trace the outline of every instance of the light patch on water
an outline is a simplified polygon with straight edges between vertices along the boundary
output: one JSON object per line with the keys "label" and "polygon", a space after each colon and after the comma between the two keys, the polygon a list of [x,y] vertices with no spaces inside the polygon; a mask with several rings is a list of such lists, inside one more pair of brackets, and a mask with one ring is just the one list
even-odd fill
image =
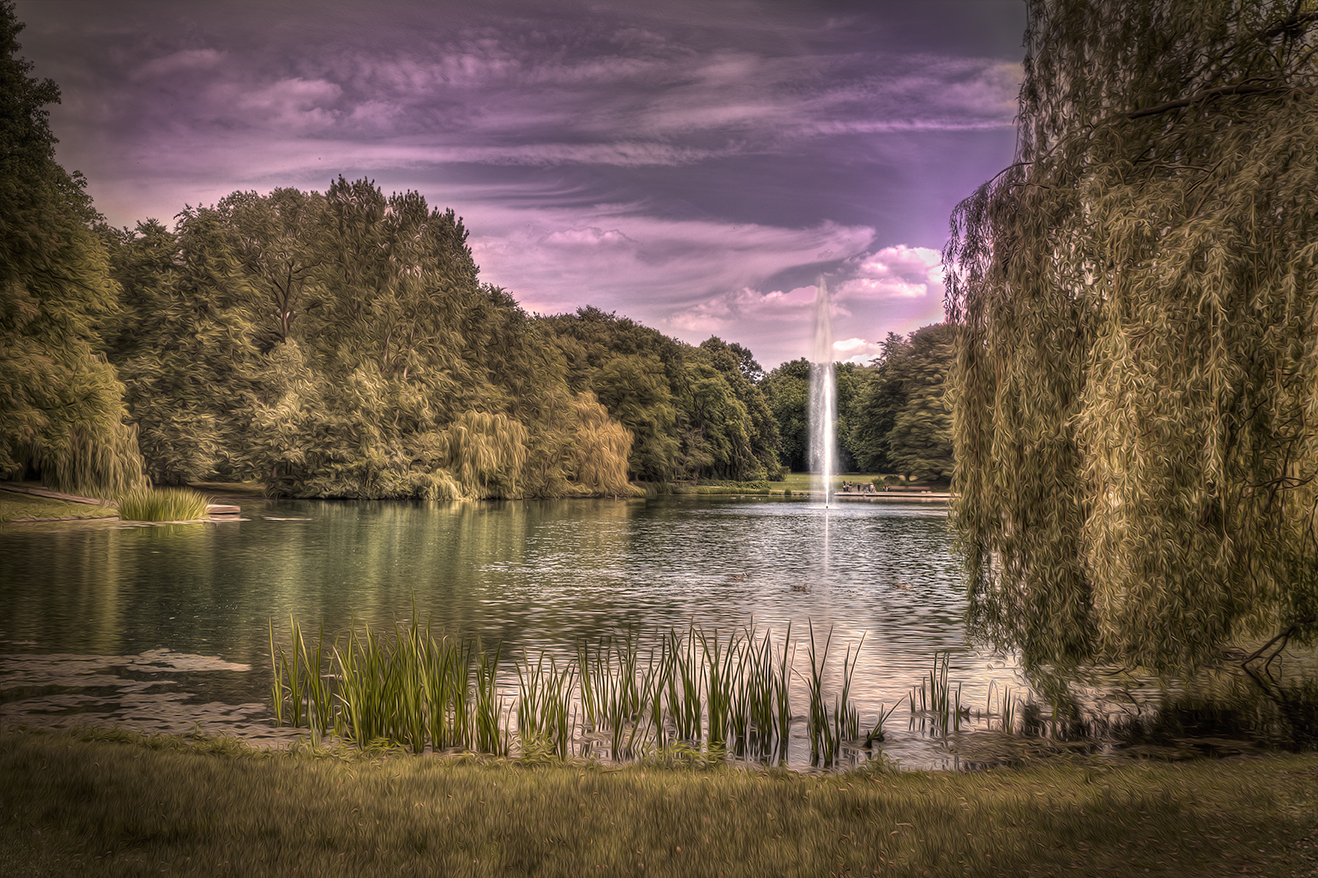
{"label": "light patch on water", "polygon": [[215,656],[200,656],[163,649],[153,649],[133,656],[94,656],[63,654],[28,654],[0,655],[0,690],[52,686],[81,687],[124,687],[132,690],[173,682],[168,680],[136,681],[104,672],[116,668],[139,673],[157,673],[211,671],[250,671],[250,665],[230,662]]}
{"label": "light patch on water", "polygon": [[221,658],[155,648],[132,656],[96,656],[65,654],[23,654],[0,656],[0,725],[51,728],[94,727],[126,729],[149,734],[197,734],[238,736],[258,746],[284,745],[306,736],[306,731],[271,727],[268,705],[256,702],[229,704],[212,701],[197,703],[195,694],[178,689],[164,692],[164,687],[178,687],[181,674],[251,671],[250,665],[227,661]]}

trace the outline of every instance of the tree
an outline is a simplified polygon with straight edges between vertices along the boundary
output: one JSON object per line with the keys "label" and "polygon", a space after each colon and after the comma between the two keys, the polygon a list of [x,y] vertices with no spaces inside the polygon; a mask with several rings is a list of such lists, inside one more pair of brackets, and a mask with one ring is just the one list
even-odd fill
{"label": "tree", "polygon": [[277,342],[287,342],[292,336],[294,323],[307,311],[323,304],[317,296],[317,269],[325,256],[318,245],[320,227],[324,224],[325,198],[318,193],[307,193],[291,188],[279,188],[264,197],[254,192],[236,192],[222,200],[215,208],[231,231],[231,248],[243,267],[260,302],[255,314],[263,325],[264,348],[268,350]]}
{"label": "tree", "polygon": [[568,386],[576,393],[592,392],[618,422],[633,434],[628,468],[635,479],[660,483],[681,475],[681,420],[690,395],[685,366],[689,347],[627,318],[586,306],[574,313],[541,318],[539,323],[547,329],[566,362]]}
{"label": "tree", "polygon": [[743,427],[749,438],[751,454],[759,464],[749,464],[741,470],[740,479],[751,480],[779,476],[779,461],[782,445],[774,415],[759,385],[765,376],[763,370],[748,349],[738,344],[729,344],[713,335],[697,348],[695,356],[720,372],[745,411],[746,422]]}
{"label": "tree", "polygon": [[850,437],[861,469],[871,472],[895,472],[926,481],[950,481],[953,471],[951,417],[945,398],[947,375],[953,359],[954,328],[947,324],[935,324],[916,330],[906,340],[889,333],[879,364],[862,390],[852,418]]}
{"label": "tree", "polygon": [[651,481],[662,481],[672,478],[678,445],[673,433],[677,415],[661,363],[651,356],[625,355],[608,360],[595,374],[591,382],[599,401],[634,436],[630,451],[630,471],[636,478]]}
{"label": "tree", "polygon": [[1155,0],[1034,0],[1029,8],[1017,162],[957,208],[947,251],[949,315],[959,327],[953,386],[957,500],[952,513],[968,554],[970,617],[977,630],[1002,644],[1019,645],[1028,663],[1112,658],[1159,668],[1192,666],[1211,659],[1223,643],[1278,631],[1313,642],[1318,629],[1318,167],[1318,67],[1313,63],[1318,12],[1309,0]]}
{"label": "tree", "polygon": [[771,371],[760,385],[778,427],[781,446],[780,461],[792,471],[801,472],[809,469],[808,454],[810,425],[809,414],[810,374],[811,364],[806,358],[801,358],[781,364]]}
{"label": "tree", "polygon": [[249,476],[250,416],[254,402],[263,395],[254,294],[234,254],[223,216],[211,208],[187,208],[178,215],[178,233],[169,233],[152,220],[138,225],[137,232],[123,236],[112,260],[125,292],[121,324],[106,333],[115,355],[148,473],[154,482],[175,486],[213,478],[244,478]]}
{"label": "tree", "polygon": [[59,101],[59,90],[52,81],[29,78],[31,64],[17,55],[20,28],[11,2],[0,3],[0,474],[21,477],[34,470],[48,486],[88,493],[115,494],[142,482],[135,432],[124,422],[123,389],[113,369],[97,351],[96,323],[114,310],[118,291],[110,275],[105,247],[90,227],[100,220],[83,188],[82,176],[69,174],[56,162],[46,106]]}
{"label": "tree", "polygon": [[415,191],[386,197],[372,182],[338,179],[325,195],[280,188],[266,195],[236,192],[213,207],[189,207],[179,214],[177,234],[150,220],[131,232],[102,231],[114,248],[113,266],[124,290],[124,312],[104,322],[105,343],[129,387],[128,399],[153,478],[168,483],[220,477],[260,478],[276,494],[313,497],[441,499],[627,493],[626,465],[632,435],[607,414],[593,395],[568,390],[565,363],[546,336],[505,291],[480,283],[462,224],[452,211],[432,210]]}

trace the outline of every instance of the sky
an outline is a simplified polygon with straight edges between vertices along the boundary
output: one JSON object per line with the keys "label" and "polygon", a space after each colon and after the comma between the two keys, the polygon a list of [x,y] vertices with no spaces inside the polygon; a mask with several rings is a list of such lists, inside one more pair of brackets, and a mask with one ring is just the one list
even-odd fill
{"label": "sky", "polygon": [[816,279],[824,277],[832,298],[836,360],[867,363],[890,331],[903,335],[943,318],[942,251],[953,207],[1012,161],[1025,19],[1024,0],[371,0],[212,0],[16,0],[23,56],[61,87],[62,103],[50,111],[60,163],[85,174],[97,207],[115,227],[155,218],[167,224],[186,206],[211,205],[232,192],[290,187],[323,192],[336,177],[373,179],[386,193],[413,190],[463,218],[483,281],[506,289],[529,312],[556,315],[591,304],[695,345],[712,335],[747,346],[765,368],[810,354]]}

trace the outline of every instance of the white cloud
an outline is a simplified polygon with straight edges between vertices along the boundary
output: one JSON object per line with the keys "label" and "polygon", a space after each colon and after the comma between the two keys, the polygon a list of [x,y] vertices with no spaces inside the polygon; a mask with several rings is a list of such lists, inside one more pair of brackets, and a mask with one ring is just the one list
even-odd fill
{"label": "white cloud", "polygon": [[885,248],[852,261],[854,265],[852,276],[837,285],[834,295],[841,300],[850,300],[854,298],[927,299],[932,296],[941,301],[943,293],[943,274],[940,252],[928,248],[899,245]]}
{"label": "white cloud", "polygon": [[284,133],[294,134],[309,133],[325,129],[334,123],[335,116],[330,107],[342,95],[342,87],[324,80],[306,80],[299,77],[274,82],[258,90],[235,95],[232,105],[238,115],[250,124],[260,124]]}

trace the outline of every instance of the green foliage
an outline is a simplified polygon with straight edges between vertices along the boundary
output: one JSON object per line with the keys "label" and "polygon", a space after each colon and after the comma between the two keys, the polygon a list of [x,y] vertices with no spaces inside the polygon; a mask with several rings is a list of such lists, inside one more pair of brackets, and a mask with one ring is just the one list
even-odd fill
{"label": "green foliage", "polygon": [[587,306],[572,314],[545,317],[539,321],[564,359],[568,386],[575,392],[592,391],[610,414],[633,435],[629,463],[631,476],[641,481],[664,482],[681,475],[682,401],[685,395],[685,366],[687,346],[631,320]]}
{"label": "green foliage", "polygon": [[149,220],[132,232],[106,233],[124,292],[124,315],[104,321],[104,346],[119,365],[153,479],[174,484],[210,478],[259,478],[278,494],[313,497],[454,499],[461,497],[627,493],[625,462],[632,439],[591,397],[575,397],[567,385],[566,366],[535,324],[503,290],[480,285],[461,221],[450,211],[431,210],[415,191],[386,197],[370,182],[338,179],[324,195],[280,188],[267,195],[235,193],[213,207],[188,208],[180,216],[176,234]]}
{"label": "green foliage", "polygon": [[662,364],[652,356],[622,355],[609,360],[591,376],[590,383],[602,404],[634,436],[629,465],[636,478],[652,481],[662,481],[673,477],[679,445],[674,433],[678,415]]}
{"label": "green foliage", "polygon": [[541,322],[551,333],[565,361],[569,385],[575,390],[592,390],[609,411],[633,436],[629,466],[634,479],[652,482],[697,478],[762,479],[771,467],[776,472],[779,442],[773,413],[756,383],[763,373],[748,349],[713,337],[695,349],[632,321],[591,308],[581,308],[574,314],[542,318]]}
{"label": "green foliage", "polygon": [[128,492],[120,496],[117,501],[120,518],[126,521],[159,522],[192,521],[206,518],[209,501],[206,496],[190,489],[157,489],[149,487],[141,487]]}
{"label": "green foliage", "polygon": [[955,328],[948,324],[936,324],[919,329],[904,340],[890,333],[881,360],[860,393],[847,429],[860,471],[901,473],[922,481],[949,481],[953,471],[951,416],[945,397],[946,378],[953,359]]}
{"label": "green foliage", "polygon": [[20,25],[9,2],[0,4],[0,474],[20,477],[33,468],[51,488],[109,495],[142,482],[135,432],[124,423],[123,390],[112,367],[95,350],[97,319],[114,309],[118,291],[109,273],[104,246],[89,227],[97,218],[78,174],[69,175],[56,161],[46,106],[59,101],[59,90],[52,81],[30,79],[31,63],[18,57]]}
{"label": "green foliage", "polygon": [[[810,363],[805,357],[780,365],[766,376],[761,386],[766,403],[778,425],[780,444],[779,459],[782,465],[795,472],[809,471],[810,413]],[[834,363],[834,372],[838,411],[837,434],[838,469],[849,472],[858,465],[857,453],[852,441],[853,424],[863,417],[860,410],[862,394],[871,377],[871,369],[851,363]]]}
{"label": "green foliage", "polygon": [[179,485],[214,477],[239,479],[250,474],[242,453],[250,435],[248,413],[261,392],[256,316],[249,285],[233,252],[222,216],[210,208],[189,208],[179,215],[178,234],[171,234],[152,221],[140,224],[135,232],[122,234],[112,262],[125,290],[125,310],[119,321],[106,329],[107,345],[113,352],[127,388],[126,399],[138,432],[149,476],[156,484]]}
{"label": "green foliage", "polygon": [[802,358],[779,365],[768,374],[760,386],[778,426],[781,445],[780,459],[791,471],[802,472],[810,469],[808,456],[810,425],[809,416],[810,364],[807,359]]}
{"label": "green foliage", "polygon": [[695,354],[697,359],[711,366],[719,372],[744,412],[740,418],[742,431],[746,434],[749,458],[736,462],[728,461],[732,477],[746,482],[766,478],[768,473],[777,471],[782,448],[777,422],[765,396],[756,382],[763,379],[764,372],[747,349],[737,344],[729,344],[717,337],[712,337],[701,343]]}
{"label": "green foliage", "polygon": [[959,331],[953,386],[957,497],[953,514],[968,553],[971,617],[978,630],[1002,643],[1019,645],[1030,664],[1109,657],[1158,667],[1192,665],[1211,659],[1224,642],[1284,628],[1311,641],[1318,632],[1318,394],[1318,163],[1318,69],[1313,60],[1318,14],[1311,4],[1277,0],[1122,2],[1031,2],[1018,161],[957,208],[945,261],[950,266],[948,304]]}

